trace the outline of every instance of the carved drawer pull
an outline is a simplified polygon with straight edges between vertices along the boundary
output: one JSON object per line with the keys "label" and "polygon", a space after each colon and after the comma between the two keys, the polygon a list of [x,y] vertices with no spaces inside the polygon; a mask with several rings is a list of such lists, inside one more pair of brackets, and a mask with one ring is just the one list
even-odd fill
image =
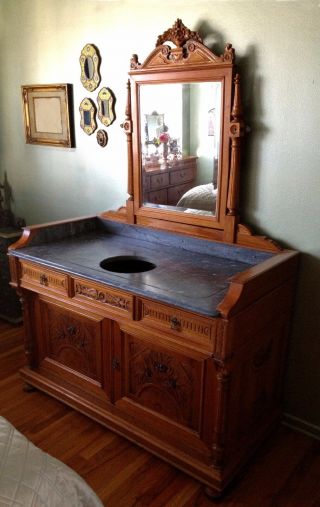
{"label": "carved drawer pull", "polygon": [[40,284],[46,286],[48,286],[48,278],[45,274],[41,274],[40,277]]}
{"label": "carved drawer pull", "polygon": [[118,358],[113,358],[112,361],[111,365],[113,370],[119,370],[120,368],[120,362]]}
{"label": "carved drawer pull", "polygon": [[179,330],[181,327],[181,321],[176,317],[170,317],[170,319],[171,329],[175,330]]}

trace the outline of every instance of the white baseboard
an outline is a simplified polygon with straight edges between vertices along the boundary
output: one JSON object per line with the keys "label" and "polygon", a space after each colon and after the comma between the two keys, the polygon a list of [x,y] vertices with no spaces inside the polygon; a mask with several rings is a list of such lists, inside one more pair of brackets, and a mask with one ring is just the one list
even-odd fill
{"label": "white baseboard", "polygon": [[304,420],[287,413],[284,413],[282,423],[287,426],[291,428],[301,432],[316,439],[320,440],[320,427],[316,425],[310,423]]}

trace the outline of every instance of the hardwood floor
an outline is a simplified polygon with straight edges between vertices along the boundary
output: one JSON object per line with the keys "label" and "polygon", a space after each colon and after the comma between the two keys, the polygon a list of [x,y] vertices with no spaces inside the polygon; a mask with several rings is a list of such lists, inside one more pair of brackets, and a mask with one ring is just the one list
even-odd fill
{"label": "hardwood floor", "polygon": [[[206,497],[200,484],[188,476],[91,420],[54,399],[38,391],[28,393],[23,391],[18,371],[24,363],[22,327],[0,322],[0,415],[6,418],[20,431],[39,447],[64,462],[80,474],[91,486],[108,507],[164,507],[212,507],[213,503]],[[221,500],[214,502],[220,507],[320,507],[320,442],[282,426],[269,439],[239,479]]]}

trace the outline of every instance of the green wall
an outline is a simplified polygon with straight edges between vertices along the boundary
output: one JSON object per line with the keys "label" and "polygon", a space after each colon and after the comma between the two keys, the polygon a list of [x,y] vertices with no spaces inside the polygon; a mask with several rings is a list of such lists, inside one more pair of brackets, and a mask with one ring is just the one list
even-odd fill
{"label": "green wall", "polygon": [[[320,9],[318,1],[243,1],[163,0],[157,4],[148,0],[0,0],[0,112],[0,182],[6,174],[13,191],[13,210],[30,224],[94,213],[124,204],[126,196],[126,140],[120,126],[125,110],[127,72],[131,53],[138,53],[141,62],[154,46],[157,37],[180,16],[188,27],[199,30],[218,53],[222,53],[225,42],[233,42],[243,78],[243,97],[247,122],[252,130],[247,136],[242,175],[242,221],[251,225],[258,231],[302,252],[296,306],[285,391],[285,411],[314,425],[320,426],[320,366],[320,198],[319,133]],[[22,84],[59,83],[73,83],[76,132],[76,149],[25,145],[20,90]],[[91,95],[80,84],[79,54],[82,48],[88,42],[96,44],[102,56],[102,86],[109,86],[116,94],[116,122],[108,129],[109,143],[106,148],[99,147],[94,136],[86,136],[79,127],[78,106],[83,97]]]}

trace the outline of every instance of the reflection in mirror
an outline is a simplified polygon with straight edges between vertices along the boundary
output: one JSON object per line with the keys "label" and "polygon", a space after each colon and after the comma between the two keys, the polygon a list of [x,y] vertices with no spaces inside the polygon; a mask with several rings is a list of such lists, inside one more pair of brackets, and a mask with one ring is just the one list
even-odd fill
{"label": "reflection in mirror", "polygon": [[144,206],[163,207],[176,211],[206,215],[215,215],[216,204],[221,130],[220,121],[222,86],[220,81],[213,82],[189,83],[145,84],[140,86],[141,148],[142,192]]}
{"label": "reflection in mirror", "polygon": [[154,144],[164,129],[164,114],[158,114],[155,110],[150,114],[145,114],[145,144]]}

